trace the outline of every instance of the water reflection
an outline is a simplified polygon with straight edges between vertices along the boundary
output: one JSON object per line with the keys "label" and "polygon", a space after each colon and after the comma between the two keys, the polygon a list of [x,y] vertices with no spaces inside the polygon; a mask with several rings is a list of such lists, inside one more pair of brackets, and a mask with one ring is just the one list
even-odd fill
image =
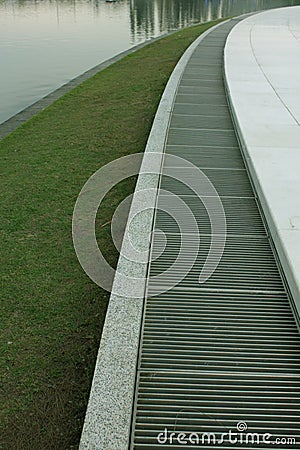
{"label": "water reflection", "polygon": [[58,25],[68,14],[68,21],[72,21],[82,20],[82,15],[92,11],[94,17],[101,16],[113,15],[117,12],[125,13],[124,18],[129,15],[132,44],[142,39],[146,39],[169,31],[185,27],[192,24],[245,13],[255,11],[285,6],[300,5],[300,0],[118,0],[110,4],[102,0],[0,0],[0,16],[6,13],[16,18],[23,16],[40,17],[47,11],[55,11],[56,20]]}
{"label": "water reflection", "polygon": [[0,0],[0,59],[1,63],[0,80],[0,123],[27,106],[81,73],[120,52],[136,44],[152,37],[199,22],[203,22],[222,17],[226,17],[261,9],[300,4],[300,0],[118,0],[112,4],[102,0]]}
{"label": "water reflection", "polygon": [[147,38],[151,37],[155,34],[173,30],[187,26],[195,23],[204,22],[224,17],[228,17],[253,11],[285,6],[300,4],[298,0],[129,0],[130,4],[130,13],[131,31],[133,40],[140,36]]}

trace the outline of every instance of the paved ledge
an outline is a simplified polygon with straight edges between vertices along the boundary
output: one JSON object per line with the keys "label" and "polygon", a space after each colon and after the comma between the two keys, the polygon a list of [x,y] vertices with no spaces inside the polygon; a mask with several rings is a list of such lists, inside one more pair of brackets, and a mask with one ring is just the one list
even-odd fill
{"label": "paved ledge", "polygon": [[[59,87],[59,88],[51,92],[47,95],[19,112],[0,124],[0,140],[4,139],[7,136],[38,113],[42,111],[64,95],[82,83],[106,68],[130,54],[154,42],[179,31],[180,30],[176,30],[151,39],[136,45],[97,65]],[[198,25],[196,23],[192,26]]]}
{"label": "paved ledge", "polygon": [[300,209],[299,205],[300,185],[300,7],[296,6],[264,12],[243,20],[229,34],[225,49],[225,74],[227,90],[243,151],[267,221],[299,314],[300,314]]}
{"label": "paved ledge", "polygon": [[[87,449],[92,450],[127,450],[129,446],[133,405],[134,399],[141,325],[144,302],[144,294],[147,278],[147,265],[141,263],[139,267],[135,266],[134,271],[141,277],[140,286],[141,298],[134,298],[131,294],[131,285],[126,288],[127,298],[121,297],[114,294],[111,295],[103,331],[87,410],[79,450]],[[159,177],[170,119],[173,108],[173,104],[178,85],[184,70],[192,54],[202,40],[212,31],[226,22],[222,22],[200,35],[185,52],[172,73],[160,102],[148,140],[137,183],[136,192],[145,189],[158,189]],[[146,242],[149,238],[153,224],[154,209],[156,204],[156,194],[152,198],[152,214],[142,215],[135,220],[135,241],[140,242]],[[127,236],[129,232],[127,224],[122,246],[121,254],[126,254]],[[118,264],[118,272],[126,271],[126,261],[120,256]],[[112,291],[122,282],[117,271]],[[131,213],[135,210],[136,196],[134,194],[128,221],[130,223]]]}

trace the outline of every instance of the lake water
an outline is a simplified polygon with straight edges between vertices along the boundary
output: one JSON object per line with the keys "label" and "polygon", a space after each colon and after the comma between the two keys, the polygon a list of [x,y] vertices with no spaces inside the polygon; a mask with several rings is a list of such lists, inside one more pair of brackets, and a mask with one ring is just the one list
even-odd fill
{"label": "lake water", "polygon": [[262,9],[300,4],[299,0],[118,0],[112,4],[102,0],[0,0],[0,123],[73,78],[116,54],[150,38],[196,23]]}

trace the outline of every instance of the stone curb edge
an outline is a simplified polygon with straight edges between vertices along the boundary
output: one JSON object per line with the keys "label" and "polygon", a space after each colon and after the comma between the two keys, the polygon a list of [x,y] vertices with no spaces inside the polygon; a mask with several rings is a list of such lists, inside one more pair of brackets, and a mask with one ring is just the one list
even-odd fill
{"label": "stone curb edge", "polygon": [[[128,450],[129,446],[133,404],[134,400],[141,325],[144,303],[144,299],[131,298],[128,291],[128,297],[124,298],[111,294],[98,355],[79,450]],[[146,155],[152,152],[160,153],[162,164],[165,142],[174,100],[178,85],[186,65],[192,53],[203,39],[216,28],[228,21],[224,21],[203,32],[189,47],[178,62],[168,82],[158,107],[146,147],[137,183],[136,190],[149,189],[149,177],[145,172],[157,172],[157,160],[154,169]],[[147,217],[147,224],[144,220],[139,228],[141,235],[138,240],[139,242],[142,236],[149,236],[152,230],[154,211],[156,199],[154,199],[152,214]],[[144,278],[141,278],[141,290],[145,291],[147,279],[147,268],[144,266]],[[158,189],[159,179],[159,174],[151,180],[151,188]],[[124,261],[120,258],[118,265],[123,265]],[[114,283],[118,283],[118,273],[116,275]]]}

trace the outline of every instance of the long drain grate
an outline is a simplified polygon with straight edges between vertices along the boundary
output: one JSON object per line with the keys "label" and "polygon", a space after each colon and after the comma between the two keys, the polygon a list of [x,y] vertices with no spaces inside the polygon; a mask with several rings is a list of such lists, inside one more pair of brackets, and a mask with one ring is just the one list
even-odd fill
{"label": "long drain grate", "polygon": [[[201,245],[192,270],[173,288],[194,250],[194,235],[188,224],[185,231],[187,248],[180,264],[163,275],[175,260],[181,241],[178,225],[171,215],[158,210],[166,192],[159,195],[155,228],[162,230],[167,238],[166,250],[160,255],[163,237],[155,231],[153,242],[153,260],[150,267],[150,276],[160,275],[158,284],[153,278],[149,283],[145,311],[139,364],[131,448],[138,450],[167,448],[172,450],[216,447],[226,449],[251,448],[269,449],[300,448],[300,337],[286,293],[240,152],[226,100],[222,77],[223,50],[227,35],[236,22],[231,21],[218,28],[206,37],[195,51],[187,66],[178,90],[166,145],[166,152],[187,159],[200,168],[211,180],[221,197],[227,220],[227,238],[225,250],[219,266],[211,278],[199,288],[198,277],[208,252],[211,240],[211,223],[203,205],[192,190],[170,176],[162,175],[161,188],[179,196],[192,211],[201,235]],[[168,174],[178,174],[182,169],[179,162],[168,168]],[[160,294],[162,288],[168,291]]]}

